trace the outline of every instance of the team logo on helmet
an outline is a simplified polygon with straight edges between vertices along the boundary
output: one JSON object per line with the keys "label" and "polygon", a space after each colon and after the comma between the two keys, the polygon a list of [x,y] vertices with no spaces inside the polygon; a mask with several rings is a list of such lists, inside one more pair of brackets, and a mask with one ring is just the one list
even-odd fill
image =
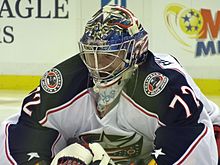
{"label": "team logo on helmet", "polygon": [[54,68],[52,68],[52,69],[46,72],[41,80],[41,85],[44,90],[48,93],[54,93],[58,92],[61,88],[63,83],[63,81],[61,73],[58,69]]}
{"label": "team logo on helmet", "polygon": [[168,77],[167,77],[162,74],[158,72],[153,72],[151,73],[145,78],[143,86],[145,94],[150,97],[152,97],[158,95],[165,87],[168,82]]}

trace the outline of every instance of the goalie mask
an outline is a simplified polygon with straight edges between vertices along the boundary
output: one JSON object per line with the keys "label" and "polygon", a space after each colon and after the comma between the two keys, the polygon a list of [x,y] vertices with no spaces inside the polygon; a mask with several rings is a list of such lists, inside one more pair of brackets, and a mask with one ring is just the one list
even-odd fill
{"label": "goalie mask", "polygon": [[147,33],[143,28],[134,15],[128,10],[122,7],[110,5],[111,6],[106,6],[101,9],[90,19],[86,25],[84,34],[79,42],[80,54],[83,61],[89,70],[92,77],[93,77],[95,84],[98,83],[103,85],[101,86],[108,86],[119,80],[128,69],[134,67],[145,59],[146,54],[148,47],[148,37]]}
{"label": "goalie mask", "polygon": [[97,100],[97,109],[104,114],[107,110],[110,104],[114,105],[113,101],[117,99],[123,87],[136,69],[139,63],[143,62],[147,53],[148,45],[148,37],[147,33],[143,28],[134,15],[128,10],[122,7],[110,5],[111,6],[106,6],[101,9],[90,19],[86,25],[84,34],[79,42],[80,54],[83,61],[87,67],[93,79],[95,85],[93,88],[96,93],[99,93],[99,96]]}

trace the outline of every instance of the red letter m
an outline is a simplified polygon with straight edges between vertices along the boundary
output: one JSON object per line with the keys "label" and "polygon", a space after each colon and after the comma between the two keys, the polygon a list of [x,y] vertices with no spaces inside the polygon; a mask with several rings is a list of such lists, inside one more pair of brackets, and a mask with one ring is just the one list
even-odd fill
{"label": "red letter m", "polygon": [[204,22],[201,32],[201,36],[199,38],[203,39],[207,38],[207,33],[209,29],[210,34],[210,38],[211,36],[213,40],[214,39],[218,37],[218,33],[220,29],[220,11],[217,11],[216,18],[215,16],[215,21],[213,21],[211,11],[208,9],[201,9],[201,12]]}

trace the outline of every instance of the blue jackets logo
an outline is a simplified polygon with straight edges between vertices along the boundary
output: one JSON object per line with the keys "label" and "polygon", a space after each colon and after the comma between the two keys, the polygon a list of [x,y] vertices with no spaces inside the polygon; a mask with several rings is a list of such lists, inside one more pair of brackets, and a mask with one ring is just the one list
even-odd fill
{"label": "blue jackets logo", "polygon": [[168,77],[167,77],[162,74],[158,72],[153,72],[151,73],[145,78],[143,86],[145,94],[150,97],[152,97],[158,95],[165,87],[168,82]]}
{"label": "blue jackets logo", "polygon": [[46,72],[41,80],[41,85],[45,92],[46,91],[48,93],[54,93],[58,92],[61,88],[63,83],[63,81],[61,73],[58,69],[54,68],[52,68],[52,69]]}

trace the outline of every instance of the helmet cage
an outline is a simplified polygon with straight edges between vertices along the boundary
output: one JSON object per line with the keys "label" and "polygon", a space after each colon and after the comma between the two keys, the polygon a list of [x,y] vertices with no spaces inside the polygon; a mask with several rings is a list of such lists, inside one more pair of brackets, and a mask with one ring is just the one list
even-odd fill
{"label": "helmet cage", "polygon": [[91,75],[94,79],[94,81],[98,81],[101,83],[105,83],[109,82],[118,77],[130,67],[134,62],[133,52],[134,48],[135,40],[134,39],[130,40],[129,40],[122,43],[113,44],[109,45],[99,45],[101,46],[90,44],[84,44],[80,41],[79,44],[80,55],[84,63],[87,67],[88,68]]}

